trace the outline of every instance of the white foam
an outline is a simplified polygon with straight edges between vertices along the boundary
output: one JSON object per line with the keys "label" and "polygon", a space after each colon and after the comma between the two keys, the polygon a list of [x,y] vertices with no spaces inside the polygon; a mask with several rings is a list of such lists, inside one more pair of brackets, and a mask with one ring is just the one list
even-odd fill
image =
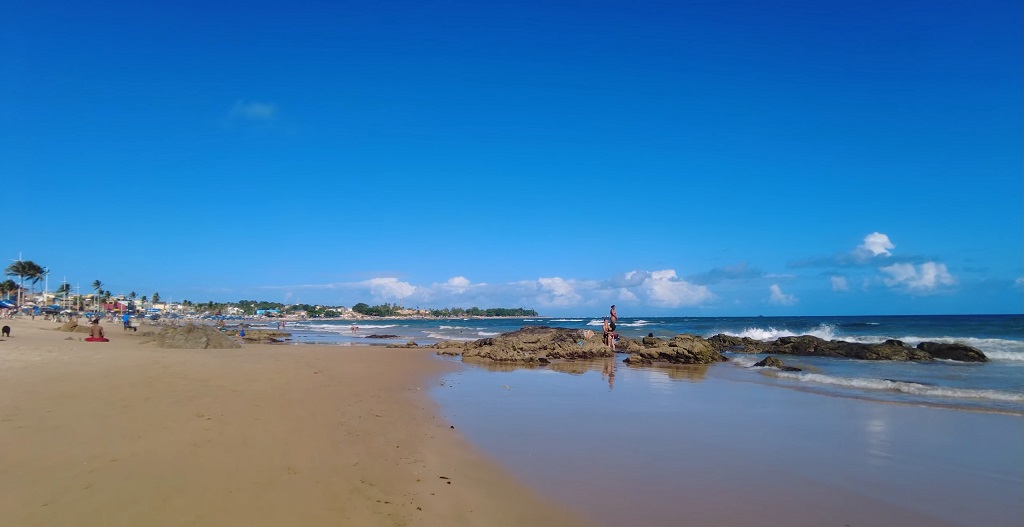
{"label": "white foam", "polygon": [[478,330],[482,328],[476,328],[465,326],[455,326],[441,325],[438,329],[447,330]]}
{"label": "white foam", "polygon": [[649,321],[641,320],[635,320],[637,321],[626,323],[624,322],[617,325],[628,327],[643,327],[649,325],[650,323]]}
{"label": "white foam", "polygon": [[749,368],[753,367],[755,363],[760,362],[757,358],[745,356],[734,356],[730,357],[730,361],[735,364],[742,367]]}
{"label": "white foam", "polygon": [[439,340],[462,341],[473,341],[478,339],[472,337],[458,337],[445,334],[436,333],[432,332],[427,332],[426,335],[429,338]]}
{"label": "white foam", "polygon": [[582,319],[552,319],[549,321],[554,322],[581,322],[584,320]]}
{"label": "white foam", "polygon": [[984,390],[930,386],[917,383],[868,378],[845,378],[813,373],[781,372],[775,372],[775,376],[807,382],[868,390],[885,391],[892,391],[920,396],[958,398],[982,399],[1018,403],[1024,403],[1024,394],[994,390]]}
{"label": "white foam", "polygon": [[1003,361],[1024,361],[1024,353],[1020,352],[990,351],[983,351],[990,360]]}
{"label": "white foam", "polygon": [[754,340],[765,341],[772,341],[782,337],[789,337],[801,335],[809,335],[828,340],[832,340],[836,339],[834,326],[826,324],[822,324],[811,330],[798,333],[783,329],[777,329],[771,326],[766,329],[754,327],[745,329],[738,333],[725,331],[721,333],[732,336],[750,338]]}
{"label": "white foam", "polygon": [[492,332],[478,331],[477,334],[479,336],[496,336],[502,334],[499,332]]}
{"label": "white foam", "polygon": [[[1006,339],[966,337],[932,337],[905,336],[896,338],[909,346],[915,347],[922,342],[934,342],[948,344],[961,344],[970,346],[980,350],[991,360],[1004,361],[1024,361],[1024,342]],[[867,336],[842,339],[852,342],[871,343],[878,343],[892,337]]]}

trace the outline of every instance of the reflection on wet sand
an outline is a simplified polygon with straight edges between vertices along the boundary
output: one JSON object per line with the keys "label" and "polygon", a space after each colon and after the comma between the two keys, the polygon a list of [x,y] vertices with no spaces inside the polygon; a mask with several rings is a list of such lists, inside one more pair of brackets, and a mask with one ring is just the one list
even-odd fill
{"label": "reflection on wet sand", "polygon": [[603,361],[604,365],[602,371],[602,380],[607,379],[609,387],[609,391],[613,390],[614,386],[615,376],[615,362],[614,358],[608,358]]}
{"label": "reflection on wet sand", "polygon": [[666,371],[670,379],[692,382],[698,382],[705,379],[710,365],[667,365],[662,367],[648,368],[658,371]]}
{"label": "reflection on wet sand", "polygon": [[[555,361],[545,364],[540,363],[500,362],[464,357],[462,362],[493,372],[510,372],[518,370],[526,370],[547,369],[552,371],[574,375],[582,375],[591,371],[601,371],[602,379],[609,381],[609,389],[613,388],[616,369],[621,361],[618,357],[593,360]],[[704,380],[711,365],[677,365],[668,363],[643,366],[622,365],[632,370],[645,371],[650,373],[652,377],[666,377],[670,380],[678,381],[697,382]]]}

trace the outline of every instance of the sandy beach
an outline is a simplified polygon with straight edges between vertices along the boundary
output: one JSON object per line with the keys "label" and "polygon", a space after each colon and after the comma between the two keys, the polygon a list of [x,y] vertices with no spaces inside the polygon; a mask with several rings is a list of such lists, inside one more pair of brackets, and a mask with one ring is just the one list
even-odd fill
{"label": "sandy beach", "polygon": [[0,343],[0,515],[5,525],[32,526],[74,525],[78,526],[433,525],[577,525],[580,520],[522,484],[473,447],[441,417],[427,393],[431,382],[456,366],[433,358],[433,351],[369,347],[245,345],[238,350],[175,350],[144,344],[144,331],[124,334],[118,324],[104,323],[110,343],[85,343],[82,334],[55,331],[56,323],[39,320],[4,321],[14,332]]}

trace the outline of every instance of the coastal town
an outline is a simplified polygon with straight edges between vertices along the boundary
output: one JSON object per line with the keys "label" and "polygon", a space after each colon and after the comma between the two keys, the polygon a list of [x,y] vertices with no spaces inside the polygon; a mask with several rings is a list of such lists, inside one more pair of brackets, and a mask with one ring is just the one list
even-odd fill
{"label": "coastal town", "polygon": [[94,318],[113,318],[128,315],[134,318],[151,320],[170,319],[239,319],[248,318],[361,320],[371,318],[528,317],[540,316],[534,309],[522,308],[411,308],[389,303],[374,305],[359,302],[350,307],[303,304],[290,304],[261,300],[241,300],[230,302],[196,302],[186,299],[175,301],[172,297],[165,299],[158,291],[148,295],[140,295],[135,291],[112,293],[101,280],[93,280],[85,290],[78,284],[73,285],[64,278],[52,292],[49,287],[50,270],[30,260],[21,260],[21,256],[3,271],[8,279],[0,283],[0,317],[8,319],[21,316],[60,320],[79,317]]}

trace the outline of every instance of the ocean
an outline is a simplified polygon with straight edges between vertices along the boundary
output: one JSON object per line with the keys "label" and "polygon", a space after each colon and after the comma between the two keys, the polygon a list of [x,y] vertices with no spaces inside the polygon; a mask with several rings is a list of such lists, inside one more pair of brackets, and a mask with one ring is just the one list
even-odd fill
{"label": "ocean", "polygon": [[[788,365],[803,369],[799,373],[752,367],[766,355],[727,353],[730,362],[712,366],[716,373],[740,380],[834,396],[875,400],[886,402],[955,407],[967,410],[1000,412],[1024,415],[1024,315],[948,315],[942,316],[694,317],[670,317],[620,318],[617,330],[621,337],[638,338],[651,334],[662,339],[685,333],[706,337],[722,334],[766,340],[795,335],[811,335],[828,340],[875,343],[894,338],[914,347],[922,341],[965,344],[978,348],[990,358],[989,363],[962,363],[941,360],[928,363],[854,360],[818,357],[778,356]],[[288,324],[286,330],[292,333],[291,342],[351,345],[416,343],[424,346],[443,340],[469,341],[495,336],[527,326],[549,326],[599,330],[603,319],[587,317],[549,318],[389,319],[356,322],[340,321],[307,321]],[[394,337],[368,339],[372,335]]]}

